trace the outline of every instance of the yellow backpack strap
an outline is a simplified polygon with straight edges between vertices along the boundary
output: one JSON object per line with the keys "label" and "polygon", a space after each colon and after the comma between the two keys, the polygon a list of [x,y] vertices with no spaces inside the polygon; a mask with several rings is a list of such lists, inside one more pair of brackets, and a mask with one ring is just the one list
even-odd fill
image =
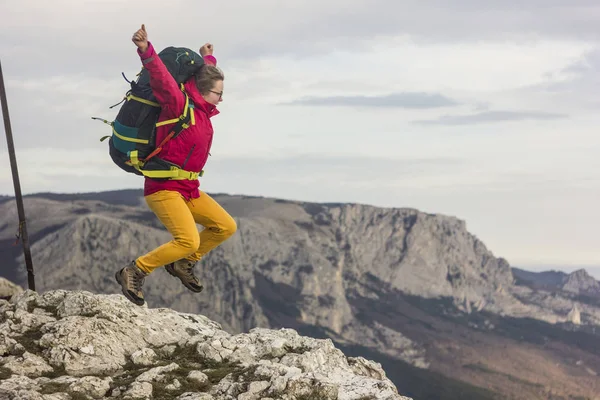
{"label": "yellow backpack strap", "polygon": [[[195,125],[195,119],[193,109],[193,105],[190,105],[190,101],[189,97],[185,91],[184,85],[181,83],[180,88],[183,93],[185,97],[185,102],[183,112],[178,118],[163,121],[156,123],[156,127],[165,126],[163,125],[173,124],[177,123],[181,121],[185,121],[188,117],[188,112],[190,115],[191,125]],[[189,128],[190,125],[183,123],[181,128],[185,129]],[[193,110],[190,112],[189,110]]]}
{"label": "yellow backpack strap", "polygon": [[170,168],[165,170],[143,170],[144,164],[139,158],[138,150],[133,150],[128,153],[130,160],[126,163],[132,166],[145,176],[151,178],[178,180],[196,180],[205,173],[204,171],[198,172],[187,171],[175,166],[170,166]]}
{"label": "yellow backpack strap", "polygon": [[152,101],[141,98],[130,94],[131,95],[127,95],[126,98],[128,100],[132,100],[136,101],[152,106],[156,107],[160,107],[160,104],[156,102],[152,102]]}
{"label": "yellow backpack strap", "polygon": [[138,154],[138,150],[134,150],[129,152],[129,156],[130,158],[129,163],[137,169],[141,168],[143,165],[139,159]]}
{"label": "yellow backpack strap", "polygon": [[172,119],[163,121],[156,123],[156,127],[158,127],[162,126],[176,123],[180,121],[179,117],[174,119]]}
{"label": "yellow backpack strap", "polygon": [[204,171],[198,172],[187,171],[176,167],[171,167],[167,170],[142,170],[139,166],[133,165],[139,171],[145,176],[151,178],[163,179],[178,180],[197,180],[201,175],[202,177]]}

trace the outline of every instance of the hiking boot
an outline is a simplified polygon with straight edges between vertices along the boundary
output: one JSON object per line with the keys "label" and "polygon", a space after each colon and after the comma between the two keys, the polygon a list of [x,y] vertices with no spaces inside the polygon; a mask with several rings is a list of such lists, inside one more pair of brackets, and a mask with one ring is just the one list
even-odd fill
{"label": "hiking boot", "polygon": [[183,285],[190,290],[196,293],[202,292],[203,287],[198,278],[194,274],[193,269],[196,263],[185,259],[181,259],[164,267],[168,273],[175,277],[179,278]]}
{"label": "hiking boot", "polygon": [[145,302],[142,287],[144,280],[147,275],[146,273],[138,268],[134,260],[128,265],[115,273],[115,278],[122,288],[122,293],[131,301],[138,306],[142,306]]}

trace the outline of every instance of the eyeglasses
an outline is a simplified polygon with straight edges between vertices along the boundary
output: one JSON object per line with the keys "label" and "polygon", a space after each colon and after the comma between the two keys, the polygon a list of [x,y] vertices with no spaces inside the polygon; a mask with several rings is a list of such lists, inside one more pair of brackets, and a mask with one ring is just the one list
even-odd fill
{"label": "eyeglasses", "polygon": [[219,95],[219,99],[222,99],[223,92],[218,92],[210,90],[209,91],[209,92]]}

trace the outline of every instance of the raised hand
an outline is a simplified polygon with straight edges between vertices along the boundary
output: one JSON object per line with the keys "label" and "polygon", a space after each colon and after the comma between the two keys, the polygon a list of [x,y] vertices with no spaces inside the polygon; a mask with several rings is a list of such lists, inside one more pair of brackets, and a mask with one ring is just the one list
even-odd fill
{"label": "raised hand", "polygon": [[136,45],[142,53],[146,51],[148,47],[148,36],[144,24],[142,24],[140,29],[137,30],[134,34],[132,38],[132,40]]}
{"label": "raised hand", "polygon": [[200,49],[200,55],[203,57],[207,55],[212,55],[213,53],[213,45],[209,43],[205,43]]}

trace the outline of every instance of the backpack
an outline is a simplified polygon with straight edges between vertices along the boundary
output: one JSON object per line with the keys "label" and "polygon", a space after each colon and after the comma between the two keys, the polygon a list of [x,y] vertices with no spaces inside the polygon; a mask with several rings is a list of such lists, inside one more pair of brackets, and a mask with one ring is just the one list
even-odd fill
{"label": "backpack", "polygon": [[[137,75],[137,81],[129,81],[123,72],[123,77],[131,86],[122,101],[110,107],[111,109],[123,103],[114,121],[110,122],[97,117],[92,118],[112,126],[112,135],[101,137],[101,143],[109,137],[109,154],[114,163],[126,172],[161,180],[174,179],[187,179],[194,180],[203,175],[203,170],[199,173],[183,170],[180,166],[162,159],[158,155],[167,141],[175,137],[193,121],[193,111],[194,105],[185,92],[183,84],[198,71],[204,64],[203,58],[196,52],[184,47],[167,47],[157,54],[180,87],[186,99],[184,109],[180,117],[166,121],[157,122],[160,114],[161,108],[153,94],[150,85],[150,77],[147,69],[143,68]],[[156,140],[156,128],[159,126],[173,124],[171,131],[162,142],[157,145]]]}

